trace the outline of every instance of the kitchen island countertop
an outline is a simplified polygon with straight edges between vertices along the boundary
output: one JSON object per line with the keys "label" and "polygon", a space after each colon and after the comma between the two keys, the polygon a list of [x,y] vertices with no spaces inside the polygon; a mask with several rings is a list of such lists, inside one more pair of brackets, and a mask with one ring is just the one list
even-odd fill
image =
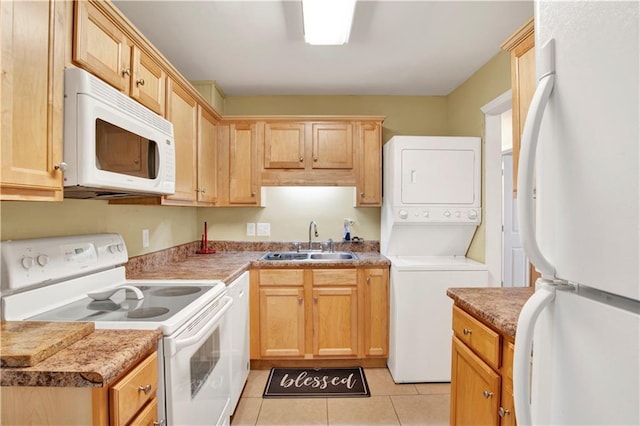
{"label": "kitchen island countertop", "polygon": [[447,295],[453,299],[455,304],[498,331],[506,337],[515,338],[516,328],[519,315],[522,308],[525,303],[534,292],[532,287],[487,287],[483,288],[448,288]]}
{"label": "kitchen island countertop", "polygon": [[0,368],[0,386],[38,386],[61,387],[103,387],[110,383],[122,373],[142,360],[146,355],[154,350],[158,341],[162,338],[162,330],[113,330],[99,329],[54,354],[31,367],[19,368]]}

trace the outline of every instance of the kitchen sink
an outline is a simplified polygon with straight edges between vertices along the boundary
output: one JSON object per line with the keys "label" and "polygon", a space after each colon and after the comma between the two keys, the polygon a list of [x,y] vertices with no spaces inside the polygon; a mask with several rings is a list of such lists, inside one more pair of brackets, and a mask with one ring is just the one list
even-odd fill
{"label": "kitchen sink", "polygon": [[259,260],[274,261],[320,261],[324,260],[328,261],[343,260],[357,260],[358,258],[355,253],[351,252],[302,252],[293,251],[289,252],[269,252],[262,256]]}

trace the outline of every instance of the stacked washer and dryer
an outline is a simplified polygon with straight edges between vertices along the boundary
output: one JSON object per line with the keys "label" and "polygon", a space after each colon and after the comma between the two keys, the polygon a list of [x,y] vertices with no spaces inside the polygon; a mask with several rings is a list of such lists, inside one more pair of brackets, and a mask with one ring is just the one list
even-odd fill
{"label": "stacked washer and dryer", "polygon": [[475,232],[481,221],[481,150],[480,137],[447,137],[395,136],[383,147],[383,200],[381,216],[381,253],[391,260],[390,285],[390,343],[388,367],[396,383],[449,382],[451,378],[451,344],[452,300],[445,294],[448,287],[480,287],[488,285],[488,267],[465,256]]}

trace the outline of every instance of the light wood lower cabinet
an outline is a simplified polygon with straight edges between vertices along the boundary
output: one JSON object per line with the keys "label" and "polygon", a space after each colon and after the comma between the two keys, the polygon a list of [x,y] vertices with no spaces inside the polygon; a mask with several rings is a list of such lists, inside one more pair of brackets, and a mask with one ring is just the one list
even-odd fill
{"label": "light wood lower cabinet", "polygon": [[389,280],[388,269],[382,268],[345,269],[273,269],[253,270],[251,274],[251,360],[330,360],[375,358],[386,359],[388,352],[388,316]]}
{"label": "light wood lower cabinet", "polygon": [[158,423],[156,394],[158,385],[158,374],[157,353],[153,352],[109,387],[96,388],[70,387],[3,387],[0,393],[1,404],[0,423],[6,425],[44,424],[85,425],[153,425]]}
{"label": "light wood lower cabinet", "polygon": [[62,127],[64,54],[65,44],[65,26],[64,1],[43,2],[3,1],[0,5],[0,62],[1,66],[0,99],[0,160],[0,200],[43,201],[62,201],[62,171],[58,168],[62,160]]}
{"label": "light wood lower cabinet", "polygon": [[453,306],[453,330],[451,374],[451,402],[450,425],[486,425],[515,426],[516,422],[513,404],[513,384],[512,377],[513,355],[513,342],[500,334],[457,306]]}

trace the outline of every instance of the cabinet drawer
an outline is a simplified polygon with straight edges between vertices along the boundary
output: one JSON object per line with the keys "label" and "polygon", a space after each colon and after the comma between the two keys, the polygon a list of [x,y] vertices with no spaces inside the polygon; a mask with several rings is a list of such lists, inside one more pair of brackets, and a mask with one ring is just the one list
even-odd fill
{"label": "cabinet drawer", "polygon": [[453,306],[453,329],[455,336],[459,338],[490,365],[497,370],[500,365],[500,335],[483,324],[456,306]]}
{"label": "cabinet drawer", "polygon": [[281,286],[285,285],[300,286],[304,285],[304,270],[300,269],[287,269],[279,270],[273,269],[275,270],[259,270],[259,277],[260,285],[277,285]]}
{"label": "cabinet drawer", "polygon": [[357,285],[357,269],[326,269],[324,270],[312,270],[313,281],[313,285]]}
{"label": "cabinet drawer", "polygon": [[157,417],[158,412],[157,399],[153,398],[136,417],[133,418],[130,424],[140,426],[152,426],[157,425],[158,415]]}
{"label": "cabinet drawer", "polygon": [[[109,390],[110,396],[110,407],[112,424],[119,425],[128,424],[132,417],[150,400],[156,396],[157,386],[157,352],[150,355],[129,373],[122,378]],[[150,389],[146,393],[145,389]]]}

